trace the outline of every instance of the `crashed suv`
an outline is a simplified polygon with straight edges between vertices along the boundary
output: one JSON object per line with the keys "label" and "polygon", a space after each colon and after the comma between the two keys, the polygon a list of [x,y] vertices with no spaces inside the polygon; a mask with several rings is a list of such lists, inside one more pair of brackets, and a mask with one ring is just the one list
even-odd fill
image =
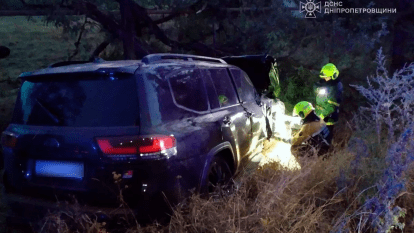
{"label": "crashed suv", "polygon": [[144,211],[151,210],[166,199],[170,203],[174,203],[189,195],[191,191],[212,192],[218,184],[224,184],[245,168],[260,163],[263,141],[267,138],[266,121],[262,101],[247,74],[238,67],[228,64],[222,59],[189,55],[169,54],[151,54],[140,60],[116,61],[104,61],[80,64],[55,64],[45,69],[21,74],[22,84],[16,102],[12,122],[2,134],[1,142],[5,167],[3,181],[6,193],[4,197],[13,214],[25,220],[35,220],[40,215],[42,207],[53,208],[56,198],[69,201],[69,195],[73,195],[89,208],[117,208],[119,192],[113,178],[119,173],[126,188],[123,192],[124,199],[131,206],[149,205]]}

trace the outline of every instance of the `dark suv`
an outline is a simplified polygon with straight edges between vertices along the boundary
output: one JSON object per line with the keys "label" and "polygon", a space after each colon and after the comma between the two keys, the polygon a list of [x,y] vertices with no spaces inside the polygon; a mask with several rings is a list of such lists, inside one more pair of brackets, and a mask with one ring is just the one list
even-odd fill
{"label": "dark suv", "polygon": [[2,144],[5,168],[4,176],[5,198],[9,205],[18,216],[32,216],[40,212],[37,206],[47,206],[58,198],[65,200],[68,194],[72,194],[85,205],[112,208],[117,206],[117,186],[114,182],[114,172],[122,175],[122,183],[128,186],[122,194],[131,207],[167,199],[173,203],[188,195],[191,191],[207,192],[213,190],[216,185],[224,183],[252,162],[260,162],[263,142],[266,138],[266,123],[261,101],[250,79],[244,71],[220,59],[189,55],[167,54],[151,54],[140,60],[116,61],[104,61],[81,64],[56,64],[42,70],[21,74],[22,84],[16,102],[12,122],[2,134]]}

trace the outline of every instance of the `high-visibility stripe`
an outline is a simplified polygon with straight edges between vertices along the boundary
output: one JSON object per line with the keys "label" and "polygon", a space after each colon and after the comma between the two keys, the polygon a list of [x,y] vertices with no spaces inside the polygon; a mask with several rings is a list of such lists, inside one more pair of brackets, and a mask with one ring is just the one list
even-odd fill
{"label": "high-visibility stripe", "polygon": [[326,122],[326,125],[334,125],[338,122]]}
{"label": "high-visibility stripe", "polygon": [[329,100],[328,99],[328,103],[332,104],[339,107],[341,105],[333,101]]}

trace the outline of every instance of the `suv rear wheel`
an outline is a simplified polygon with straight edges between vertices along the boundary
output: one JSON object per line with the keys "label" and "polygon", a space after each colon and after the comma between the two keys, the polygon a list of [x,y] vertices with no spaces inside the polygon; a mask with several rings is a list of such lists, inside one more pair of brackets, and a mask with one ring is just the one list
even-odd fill
{"label": "suv rear wheel", "polygon": [[217,196],[221,197],[224,195],[232,193],[233,187],[233,182],[232,178],[233,174],[228,163],[224,158],[216,156],[213,159],[210,165],[209,172],[207,178],[207,188],[209,196]]}

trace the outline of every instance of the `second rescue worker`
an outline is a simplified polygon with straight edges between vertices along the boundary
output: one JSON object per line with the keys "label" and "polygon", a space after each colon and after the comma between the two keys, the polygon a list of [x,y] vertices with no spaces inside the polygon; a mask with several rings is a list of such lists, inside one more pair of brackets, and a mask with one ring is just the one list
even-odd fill
{"label": "second rescue worker", "polygon": [[321,80],[314,84],[314,89],[316,96],[316,100],[315,111],[318,116],[325,121],[330,133],[333,137],[333,131],[334,125],[338,122],[339,114],[339,107],[342,100],[343,85],[338,77],[339,76],[339,72],[335,65],[331,63],[327,63],[321,70],[320,75]]}

